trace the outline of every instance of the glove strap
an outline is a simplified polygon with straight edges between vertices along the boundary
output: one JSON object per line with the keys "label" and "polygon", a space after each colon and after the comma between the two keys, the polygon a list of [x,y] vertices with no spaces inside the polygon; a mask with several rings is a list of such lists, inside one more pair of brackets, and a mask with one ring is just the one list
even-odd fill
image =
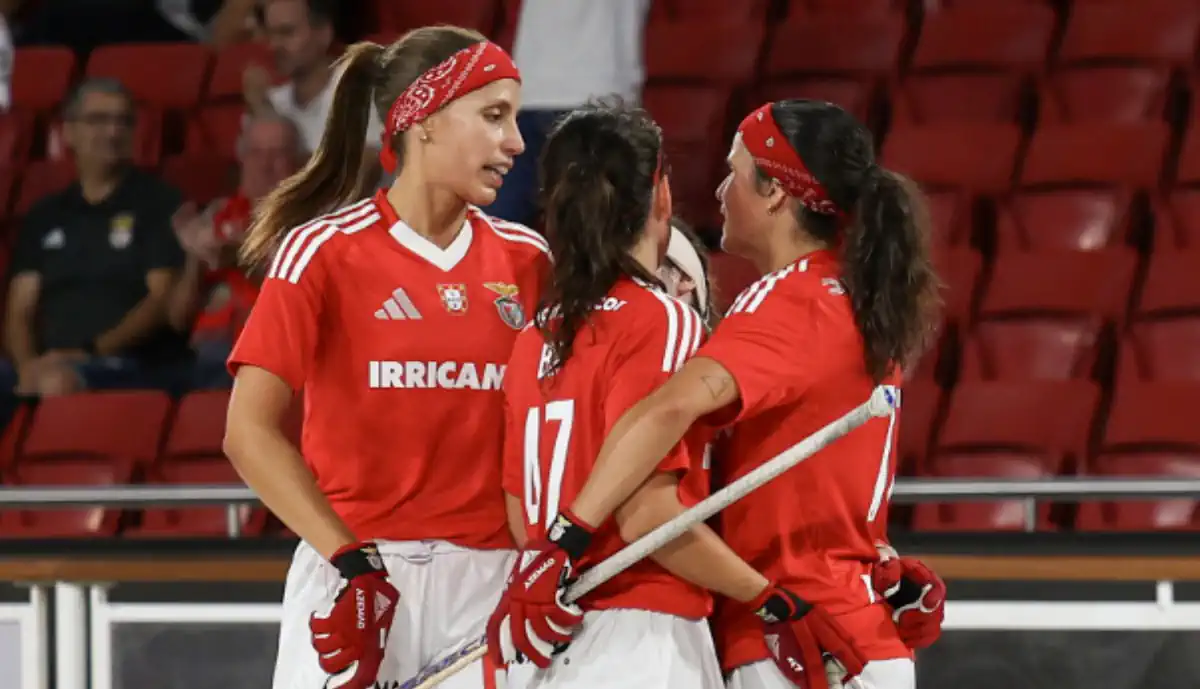
{"label": "glove strap", "polygon": [[343,578],[348,580],[360,576],[371,574],[382,573],[386,575],[386,569],[380,556],[376,544],[368,542],[360,542],[345,546],[336,551],[330,559],[331,564],[337,569]]}
{"label": "glove strap", "polygon": [[801,619],[814,607],[789,590],[771,583],[757,597],[748,604],[764,624],[773,624]]}
{"label": "glove strap", "polygon": [[547,540],[564,550],[572,561],[578,561],[585,553],[595,531],[567,510],[563,510],[557,516],[547,533]]}

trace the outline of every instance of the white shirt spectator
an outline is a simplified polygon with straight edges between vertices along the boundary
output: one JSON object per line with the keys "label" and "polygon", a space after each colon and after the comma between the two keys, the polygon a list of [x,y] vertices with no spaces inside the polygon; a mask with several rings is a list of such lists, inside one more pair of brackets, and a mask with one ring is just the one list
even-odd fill
{"label": "white shirt spectator", "polygon": [[591,98],[615,94],[631,103],[639,101],[644,78],[643,31],[649,7],[649,0],[522,0],[515,40],[514,58],[522,74],[522,108],[538,110],[558,110],[572,108],[587,102]]}
{"label": "white shirt spectator", "polygon": [[[296,102],[293,84],[289,82],[269,89],[267,96],[276,113],[289,119],[295,124],[300,133],[306,149],[310,153],[316,150],[322,138],[327,118],[332,105],[334,92],[340,73],[330,80],[322,91],[307,104],[302,105]],[[368,147],[377,149],[381,146],[382,124],[373,107],[365,136]]]}

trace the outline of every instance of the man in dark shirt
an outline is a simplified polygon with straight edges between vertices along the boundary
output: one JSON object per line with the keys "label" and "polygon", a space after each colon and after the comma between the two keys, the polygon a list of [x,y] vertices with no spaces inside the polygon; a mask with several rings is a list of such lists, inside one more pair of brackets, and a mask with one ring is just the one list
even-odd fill
{"label": "man in dark shirt", "polygon": [[183,200],[180,193],[157,178],[131,166],[134,104],[120,82],[97,78],[81,84],[66,105],[64,135],[74,154],[79,176],[75,184],[38,202],[28,213],[20,232],[12,263],[5,337],[13,367],[4,378],[15,378],[17,393],[35,395],[63,394],[85,388],[171,387],[187,354],[186,343],[166,325],[166,304],[175,275],[184,255],[172,231],[170,219]]}

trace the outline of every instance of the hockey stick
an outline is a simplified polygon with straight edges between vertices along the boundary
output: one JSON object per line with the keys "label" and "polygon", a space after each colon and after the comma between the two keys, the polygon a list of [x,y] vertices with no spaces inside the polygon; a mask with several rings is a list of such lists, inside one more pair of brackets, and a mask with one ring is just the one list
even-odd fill
{"label": "hockey stick", "polygon": [[[609,558],[584,572],[568,589],[564,598],[569,602],[576,600],[743,497],[797,465],[872,418],[888,416],[899,404],[898,390],[891,386],[881,386],[874,390],[869,400],[767,462],[651,531]],[[399,689],[430,689],[484,656],[487,651],[486,635],[472,641],[451,655],[422,669],[417,675],[400,685]]]}

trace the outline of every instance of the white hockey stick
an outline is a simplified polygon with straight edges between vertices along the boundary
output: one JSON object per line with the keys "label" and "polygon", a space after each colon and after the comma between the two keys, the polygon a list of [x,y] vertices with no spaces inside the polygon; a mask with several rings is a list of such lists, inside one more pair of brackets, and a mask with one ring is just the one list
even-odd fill
{"label": "white hockey stick", "polygon": [[[899,392],[894,386],[880,386],[874,390],[869,400],[767,462],[651,531],[609,558],[584,572],[569,588],[564,598],[569,602],[576,600],[743,497],[797,465],[872,418],[888,416],[899,404]],[[414,677],[400,685],[399,689],[430,689],[484,656],[487,651],[486,636],[482,636],[445,658],[424,668]]]}

